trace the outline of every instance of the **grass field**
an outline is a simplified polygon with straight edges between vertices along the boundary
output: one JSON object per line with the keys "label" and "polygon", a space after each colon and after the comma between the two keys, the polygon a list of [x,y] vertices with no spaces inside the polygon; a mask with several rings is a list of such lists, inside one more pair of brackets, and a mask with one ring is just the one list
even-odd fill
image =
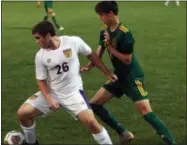
{"label": "grass field", "polygon": [[[182,145],[186,144],[186,52],[186,5],[183,1],[178,8],[174,3],[170,3],[169,7],[165,7],[163,2],[119,2],[120,10],[119,14],[122,22],[130,28],[136,40],[135,47],[135,51],[145,72],[146,80],[146,86],[149,92],[153,109],[159,116],[160,118],[164,120],[175,135],[178,143]],[[7,132],[14,129],[20,130],[19,124],[16,117],[16,113],[19,106],[30,96],[37,91],[34,70],[34,56],[38,49],[31,34],[31,29],[33,25],[43,19],[44,13],[43,7],[37,9],[34,2],[2,2],[2,140]],[[96,49],[101,25],[94,11],[95,2],[56,2],[53,7],[57,14],[57,21],[65,27],[64,34],[81,36],[95,51]],[[82,127],[80,123],[75,121],[70,115],[63,110],[61,110],[56,113],[50,115],[44,119],[42,118],[37,118],[37,137],[41,144],[95,144],[94,140],[87,130]],[[136,133],[136,139],[131,145],[153,145],[164,144],[158,137],[154,131],[142,118],[136,111],[134,103],[125,96],[120,99],[114,99],[106,105],[118,118],[124,124],[132,131]],[[90,99],[107,79],[96,68],[87,74],[83,74],[85,92]],[[118,142],[118,136],[114,131],[107,127],[108,130],[114,142]],[[107,53],[104,57],[104,61],[107,66],[112,69]],[[82,65],[87,64],[87,58],[80,57]]]}

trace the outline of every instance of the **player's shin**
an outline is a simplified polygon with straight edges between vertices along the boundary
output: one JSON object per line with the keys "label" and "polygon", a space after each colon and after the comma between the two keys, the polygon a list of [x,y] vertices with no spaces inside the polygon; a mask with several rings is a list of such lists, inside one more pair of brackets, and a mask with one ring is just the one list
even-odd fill
{"label": "player's shin", "polygon": [[97,143],[103,145],[112,144],[112,142],[105,128],[103,127],[100,133],[96,134],[92,134]]}
{"label": "player's shin", "polygon": [[26,127],[21,124],[20,125],[24,133],[26,141],[28,144],[35,144],[36,142],[35,127],[35,122],[31,125],[32,126]]}
{"label": "player's shin", "polygon": [[159,119],[155,113],[151,112],[148,113],[143,116],[146,121],[156,130],[158,134],[161,138],[163,140],[169,145],[175,145],[176,143],[174,138],[168,128],[163,121]]}
{"label": "player's shin", "polygon": [[44,16],[43,21],[46,21],[48,18],[48,16]]}
{"label": "player's shin", "polygon": [[94,104],[90,104],[92,108],[94,113],[103,121],[109,126],[113,129],[117,131],[116,132],[120,135],[122,135],[125,131],[126,129],[119,123],[120,122],[116,120],[107,109],[106,110],[103,106]]}
{"label": "player's shin", "polygon": [[55,16],[52,16],[52,20],[57,29],[61,28],[60,27],[57,23]]}

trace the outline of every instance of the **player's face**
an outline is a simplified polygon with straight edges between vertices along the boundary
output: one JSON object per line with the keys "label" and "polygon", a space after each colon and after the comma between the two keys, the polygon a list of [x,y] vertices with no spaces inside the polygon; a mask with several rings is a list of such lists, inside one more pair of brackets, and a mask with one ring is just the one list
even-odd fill
{"label": "player's face", "polygon": [[101,13],[103,14],[99,14],[99,18],[104,24],[109,25],[110,23],[111,16],[109,12],[109,14]]}
{"label": "player's face", "polygon": [[49,48],[49,39],[46,37],[41,36],[39,33],[37,33],[33,34],[33,35],[36,41],[36,45],[37,43],[40,47],[45,48]]}

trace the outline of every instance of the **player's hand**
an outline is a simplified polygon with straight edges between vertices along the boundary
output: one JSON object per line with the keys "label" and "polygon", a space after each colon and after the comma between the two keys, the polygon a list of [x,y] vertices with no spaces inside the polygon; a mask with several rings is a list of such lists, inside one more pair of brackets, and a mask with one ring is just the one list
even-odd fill
{"label": "player's hand", "polygon": [[106,29],[104,32],[104,43],[106,47],[108,45],[110,41],[110,37],[108,31]]}
{"label": "player's hand", "polygon": [[80,72],[83,73],[90,71],[94,66],[91,61],[90,61],[86,67],[82,67],[80,68]]}
{"label": "player's hand", "polygon": [[106,47],[108,51],[112,53],[114,50],[114,49],[110,42],[110,36],[107,30],[105,30],[104,35],[104,39],[105,37],[104,41],[105,47]]}
{"label": "player's hand", "polygon": [[89,68],[87,67],[81,67],[80,70],[81,73],[85,73],[89,71]]}
{"label": "player's hand", "polygon": [[50,109],[54,111],[56,111],[60,108],[61,108],[58,102],[56,102],[52,97],[49,101],[48,99],[49,110]]}
{"label": "player's hand", "polygon": [[110,72],[107,76],[110,81],[114,82],[118,81],[118,77],[114,74]]}

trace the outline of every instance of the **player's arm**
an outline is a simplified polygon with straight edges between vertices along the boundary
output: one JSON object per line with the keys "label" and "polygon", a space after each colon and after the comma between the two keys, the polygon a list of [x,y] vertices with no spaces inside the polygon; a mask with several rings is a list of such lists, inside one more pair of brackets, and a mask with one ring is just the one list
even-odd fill
{"label": "player's arm", "polygon": [[[127,54],[129,53],[122,53],[118,51],[110,45],[109,46],[108,44],[107,49],[109,49],[110,53],[124,63],[128,65],[131,64],[132,58],[132,53]],[[130,45],[128,46],[126,46],[126,48],[129,47],[133,47]]]}
{"label": "player's arm", "polygon": [[51,96],[50,97],[49,89],[48,89],[46,81],[47,77],[47,72],[46,68],[42,62],[40,53],[37,53],[35,59],[35,68],[37,83],[40,90],[43,94],[46,99],[46,100],[50,100]]}
{"label": "player's arm", "polygon": [[78,52],[88,57],[88,58],[93,64],[94,65],[104,73],[111,81],[115,81],[117,80],[117,76],[110,72],[105,66],[100,58],[94,53],[93,53],[91,49],[81,38],[77,37],[76,37],[75,41],[76,39],[78,46],[79,49]]}
{"label": "player's arm", "polygon": [[[105,50],[104,46],[103,48],[102,45],[99,45],[97,49],[96,54],[99,58],[102,58],[103,54]],[[90,61],[87,66],[89,70],[90,69],[95,66],[94,65],[91,61]]]}
{"label": "player's arm", "polygon": [[39,88],[48,104],[50,109],[53,109],[51,110],[55,111],[60,108],[59,104],[53,99],[48,88],[48,86],[46,82],[46,80],[38,80],[37,78],[37,83]]}
{"label": "player's arm", "polygon": [[[104,39],[104,31],[103,29],[100,33],[99,39],[99,43],[98,47],[96,51],[96,55],[100,58],[102,58],[103,54],[105,50],[105,46],[103,41]],[[93,66],[94,68],[94,64],[91,62],[89,62],[87,66],[87,68],[90,70]]]}
{"label": "player's arm", "polygon": [[102,61],[99,56],[98,56],[94,53],[93,52],[87,56],[89,60],[90,60],[92,64],[102,71],[110,80],[114,82],[118,79],[116,75],[111,72],[107,69]]}
{"label": "player's arm", "polygon": [[97,49],[96,54],[99,58],[102,58],[103,54],[105,50],[104,46],[103,48],[102,45],[99,45]]}
{"label": "player's arm", "polygon": [[53,99],[50,93],[48,86],[46,82],[47,76],[47,71],[45,66],[43,65],[40,54],[38,52],[35,58],[35,65],[36,77],[38,86],[43,95],[48,103],[50,109],[54,110],[54,111],[58,109],[59,107],[58,103]]}
{"label": "player's arm", "polygon": [[48,103],[49,101],[50,103],[52,96],[50,94],[46,81],[47,80],[38,80],[37,78],[37,83],[40,90],[44,96]]}
{"label": "player's arm", "polygon": [[92,64],[102,71],[105,75],[108,75],[109,71],[105,66],[99,56],[98,56],[94,53],[93,52],[87,56],[89,60],[90,60]]}
{"label": "player's arm", "polygon": [[[107,31],[106,30],[104,34],[105,36],[104,42],[106,47],[113,56],[114,56],[124,63],[128,65],[131,64],[132,59],[133,45],[134,40],[133,39],[131,35],[130,36],[126,36],[125,32],[124,34],[121,38],[121,41],[118,47],[120,48],[120,52],[112,46],[109,40],[110,40],[109,35]],[[125,40],[128,38],[127,37],[129,37],[128,40],[129,41]]]}

